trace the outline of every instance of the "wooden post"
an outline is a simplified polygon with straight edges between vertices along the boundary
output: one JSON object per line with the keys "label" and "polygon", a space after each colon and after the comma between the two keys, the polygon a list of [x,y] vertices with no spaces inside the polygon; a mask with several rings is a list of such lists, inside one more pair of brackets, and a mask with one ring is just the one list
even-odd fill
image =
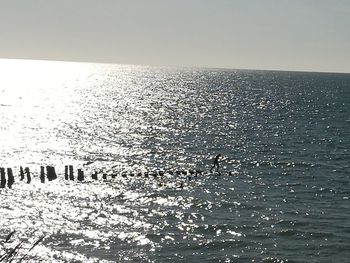
{"label": "wooden post", "polygon": [[50,167],[51,173],[51,180],[53,180],[57,179],[57,175],[55,169],[55,167]]}
{"label": "wooden post", "polygon": [[24,180],[24,171],[22,166],[20,166],[20,179],[21,181]]}
{"label": "wooden post", "polygon": [[27,183],[30,184],[31,180],[31,178],[30,171],[28,167],[27,168],[26,166],[25,171],[27,178]]}
{"label": "wooden post", "polygon": [[5,188],[6,184],[5,170],[4,168],[0,168],[0,176],[1,174],[0,181],[0,188]]}
{"label": "wooden post", "polygon": [[94,180],[98,180],[98,174],[96,170],[92,175],[92,179]]}
{"label": "wooden post", "polygon": [[8,180],[8,187],[11,189],[14,182],[15,182],[12,170],[11,168],[7,168]]}
{"label": "wooden post", "polygon": [[73,166],[71,165],[69,165],[69,179],[73,181],[74,181],[74,173]]}
{"label": "wooden post", "polygon": [[82,169],[78,169],[78,176],[77,177],[78,181],[83,181],[84,179],[84,171],[83,173]]}
{"label": "wooden post", "polygon": [[68,180],[69,179],[68,170],[69,172],[69,168],[66,164],[65,169],[65,180]]}
{"label": "wooden post", "polygon": [[51,172],[51,167],[50,166],[46,166],[46,172],[48,181],[51,181],[51,175],[52,177]]}
{"label": "wooden post", "polygon": [[41,183],[45,183],[45,167],[44,166],[40,166],[40,171],[41,169],[40,173],[40,177]]}

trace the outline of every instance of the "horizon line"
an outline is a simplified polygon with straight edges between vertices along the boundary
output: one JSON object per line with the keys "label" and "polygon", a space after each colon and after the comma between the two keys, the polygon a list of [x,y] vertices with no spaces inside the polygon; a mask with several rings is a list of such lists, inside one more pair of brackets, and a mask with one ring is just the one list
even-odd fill
{"label": "horizon line", "polygon": [[346,75],[350,74],[350,72],[328,71],[324,71],[302,70],[278,69],[267,69],[245,68],[233,68],[216,66],[212,67],[206,66],[196,66],[174,65],[163,65],[141,64],[123,63],[94,61],[86,60],[81,61],[71,60],[64,60],[45,58],[28,58],[0,57],[0,60],[18,60],[37,61],[60,62],[73,63],[96,64],[115,65],[119,65],[141,67],[163,68],[167,68],[172,69],[170,68],[183,69],[194,69],[211,70],[244,71],[256,71],[279,72],[302,73],[313,73],[336,74],[341,74]]}

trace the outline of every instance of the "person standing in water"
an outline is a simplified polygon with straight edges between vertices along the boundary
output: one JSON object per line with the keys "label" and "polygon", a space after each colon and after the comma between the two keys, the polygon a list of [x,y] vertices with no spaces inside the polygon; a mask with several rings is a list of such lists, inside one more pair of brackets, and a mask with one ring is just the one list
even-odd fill
{"label": "person standing in water", "polygon": [[221,156],[221,154],[218,154],[214,159],[214,163],[211,169],[210,170],[211,174],[213,170],[216,166],[216,173],[217,171],[220,175],[219,168],[219,159]]}

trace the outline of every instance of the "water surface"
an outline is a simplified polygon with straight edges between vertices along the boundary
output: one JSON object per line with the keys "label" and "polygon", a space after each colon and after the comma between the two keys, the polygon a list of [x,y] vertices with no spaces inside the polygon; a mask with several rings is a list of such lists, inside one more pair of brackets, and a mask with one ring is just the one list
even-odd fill
{"label": "water surface", "polygon": [[[44,234],[45,239],[29,253],[28,259],[61,262],[297,262],[347,262],[350,255],[349,147],[350,143],[350,75],[338,74],[204,69],[180,69],[117,65],[1,60],[0,97],[0,167],[13,167],[16,179],[13,189],[0,189],[0,248],[13,246],[23,239],[27,247]],[[217,152],[225,156],[221,161],[222,176],[201,175],[197,177],[167,173],[171,171],[199,169],[207,173]],[[69,164],[82,169],[88,177],[84,183],[64,181],[64,166]],[[40,165],[55,165],[59,180],[41,184],[39,179]],[[19,181],[19,165],[30,167],[35,177],[30,185]],[[109,174],[116,173],[117,177],[93,182],[89,175],[95,170]],[[158,170],[166,171],[164,176],[137,177],[137,172],[153,172]],[[16,229],[12,244],[2,244],[6,234]]]}

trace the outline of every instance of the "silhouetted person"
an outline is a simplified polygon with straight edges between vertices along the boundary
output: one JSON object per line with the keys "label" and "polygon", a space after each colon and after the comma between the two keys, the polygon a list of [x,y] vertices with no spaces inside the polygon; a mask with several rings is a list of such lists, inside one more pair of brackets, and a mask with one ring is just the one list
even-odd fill
{"label": "silhouetted person", "polygon": [[210,170],[211,174],[213,170],[216,166],[216,173],[217,171],[220,175],[219,168],[219,159],[221,156],[221,154],[218,154],[214,159],[214,163],[211,169]]}

